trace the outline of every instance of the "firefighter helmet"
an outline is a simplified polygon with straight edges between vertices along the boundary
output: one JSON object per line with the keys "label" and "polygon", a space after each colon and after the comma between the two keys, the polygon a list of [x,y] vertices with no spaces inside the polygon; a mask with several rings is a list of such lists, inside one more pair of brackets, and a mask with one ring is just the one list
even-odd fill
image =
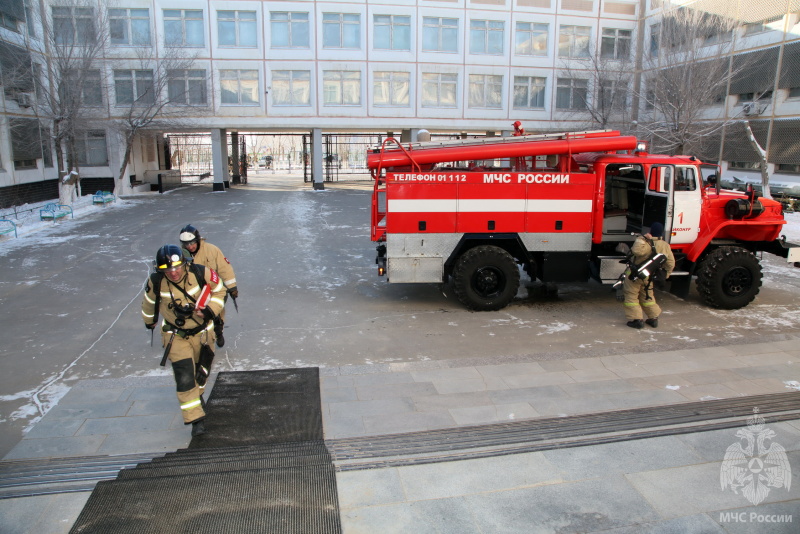
{"label": "firefighter helmet", "polygon": [[179,238],[184,247],[189,244],[196,241],[199,245],[200,237],[199,231],[195,227],[190,224],[188,224],[181,229]]}
{"label": "firefighter helmet", "polygon": [[168,244],[161,247],[158,251],[156,256],[155,265],[157,271],[165,271],[170,268],[184,265],[186,263],[182,248],[176,245]]}

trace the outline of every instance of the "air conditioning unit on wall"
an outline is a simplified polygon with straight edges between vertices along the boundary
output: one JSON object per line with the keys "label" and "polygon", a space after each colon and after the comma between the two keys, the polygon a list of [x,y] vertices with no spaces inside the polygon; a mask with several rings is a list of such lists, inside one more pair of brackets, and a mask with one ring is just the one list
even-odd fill
{"label": "air conditioning unit on wall", "polygon": [[20,107],[27,108],[31,107],[33,103],[33,99],[31,93],[16,93],[16,101]]}
{"label": "air conditioning unit on wall", "polygon": [[748,102],[743,104],[742,108],[742,112],[745,116],[749,116],[756,115],[758,110],[756,103],[752,102]]}

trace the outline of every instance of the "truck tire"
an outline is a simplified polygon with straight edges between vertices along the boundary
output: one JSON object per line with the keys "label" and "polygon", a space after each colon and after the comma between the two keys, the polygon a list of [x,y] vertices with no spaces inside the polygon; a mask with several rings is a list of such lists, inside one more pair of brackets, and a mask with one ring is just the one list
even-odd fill
{"label": "truck tire", "polygon": [[513,257],[504,249],[494,246],[483,245],[473,248],[464,253],[457,261],[453,272],[454,290],[459,301],[472,310],[481,311],[489,311],[498,310],[508,305],[518,291],[520,277],[518,267]]}
{"label": "truck tire", "polygon": [[705,303],[713,307],[721,309],[739,309],[751,303],[759,292],[762,281],[762,270],[757,258],[749,251],[740,247],[720,247],[708,255],[702,262],[698,270],[697,283],[698,290]]}

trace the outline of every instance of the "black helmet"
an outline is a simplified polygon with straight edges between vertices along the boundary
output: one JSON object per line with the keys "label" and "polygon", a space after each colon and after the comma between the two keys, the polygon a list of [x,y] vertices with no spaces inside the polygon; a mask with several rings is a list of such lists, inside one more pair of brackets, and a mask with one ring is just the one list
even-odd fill
{"label": "black helmet", "polygon": [[195,241],[199,244],[200,240],[200,236],[199,232],[195,227],[190,224],[188,224],[181,229],[179,237],[181,243],[185,246]]}
{"label": "black helmet", "polygon": [[168,244],[161,247],[158,251],[156,256],[155,265],[157,271],[165,271],[170,268],[180,266],[185,264],[185,257],[180,246]]}

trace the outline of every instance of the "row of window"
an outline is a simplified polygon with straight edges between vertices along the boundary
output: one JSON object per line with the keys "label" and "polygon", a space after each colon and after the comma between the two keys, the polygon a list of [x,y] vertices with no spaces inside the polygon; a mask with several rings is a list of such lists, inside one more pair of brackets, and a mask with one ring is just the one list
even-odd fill
{"label": "row of window", "polygon": [[[276,106],[310,106],[312,102],[312,76],[310,70],[273,70],[272,75],[272,104]],[[152,71],[135,69],[114,69],[113,74],[114,95],[116,105],[146,105],[155,102],[155,85]],[[228,105],[259,105],[259,70],[228,69],[219,71],[220,103]],[[170,70],[167,74],[167,100],[174,104],[207,105],[207,71],[203,69]],[[362,105],[362,71],[323,70],[323,105]],[[373,75],[373,105],[378,106],[409,107],[411,103],[411,73],[401,71],[375,71]],[[454,73],[422,73],[421,88],[421,106],[426,107],[454,108],[458,106],[458,89],[459,75]],[[504,75],[468,74],[468,107],[473,108],[501,109],[503,105],[502,99],[504,83]],[[544,109],[547,78],[534,76],[513,76],[513,109]],[[586,109],[588,90],[588,80],[575,78],[556,78],[556,109]],[[81,101],[89,107],[103,104],[102,78],[99,69],[85,72],[82,80],[68,80],[62,85],[66,88],[81,87]],[[600,87],[600,97],[610,98],[614,94],[625,93],[627,87]]]}
{"label": "row of window", "polygon": [[[276,106],[311,106],[312,76],[309,70],[273,70],[272,75],[272,104]],[[113,74],[116,105],[149,104],[155,103],[154,73],[149,70],[114,69]],[[220,103],[234,105],[259,105],[259,70],[227,69],[219,71]],[[203,69],[170,70],[167,74],[167,100],[174,104],[207,105],[207,71]],[[323,105],[360,105],[362,98],[362,71],[323,70]],[[377,71],[373,73],[372,96],[374,106],[410,107],[411,103],[410,95],[411,73],[403,71]],[[458,107],[458,73],[422,73],[421,106],[426,107]],[[504,83],[504,75],[468,74],[468,108],[499,109],[503,107],[502,99]],[[544,109],[547,77],[531,76],[513,76],[513,109]],[[587,108],[590,81],[580,78],[556,77],[556,108],[562,110],[582,110]],[[99,70],[86,71],[82,80],[66,80],[63,86],[69,88],[82,87],[81,100],[86,106],[97,106],[103,103],[102,78]],[[596,88],[599,107],[621,109],[627,105],[628,85],[622,81],[607,81]],[[738,95],[739,103],[755,100],[752,92]],[[789,98],[800,96],[800,89],[792,88],[788,94]],[[769,90],[762,98],[772,96]]]}
{"label": "row of window", "polygon": [[[113,46],[149,46],[151,42],[150,10],[146,8],[108,8],[110,41]],[[165,45],[176,47],[205,47],[204,11],[188,9],[163,9]],[[277,49],[310,49],[311,35],[309,12],[270,12],[270,47]],[[257,11],[219,10],[217,14],[218,47],[256,48],[258,44]],[[323,13],[321,38],[323,48],[361,50],[361,15],[350,13]],[[85,42],[95,34],[93,8],[52,7],[56,41],[64,45]],[[403,15],[373,15],[373,49],[379,50],[410,51],[413,40],[411,16]],[[460,19],[445,17],[423,17],[421,33],[422,51],[457,53]],[[469,23],[469,50],[471,54],[502,55],[506,51],[505,21],[472,19]],[[550,27],[548,23],[516,22],[513,45],[515,54],[523,56],[548,56]],[[558,57],[588,57],[590,53],[591,26],[560,25],[558,35]],[[631,49],[632,29],[602,28],[601,57],[616,59],[629,58]]]}

